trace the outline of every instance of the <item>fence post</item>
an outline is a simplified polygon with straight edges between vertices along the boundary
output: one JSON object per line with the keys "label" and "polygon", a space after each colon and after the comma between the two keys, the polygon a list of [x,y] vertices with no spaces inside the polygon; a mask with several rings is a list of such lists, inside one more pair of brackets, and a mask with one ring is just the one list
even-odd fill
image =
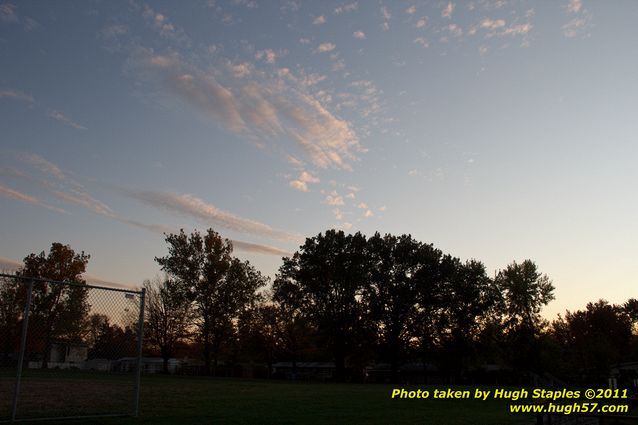
{"label": "fence post", "polygon": [[144,315],[145,297],[146,288],[142,288],[140,296],[140,307],[138,327],[138,344],[137,348],[138,352],[136,377],[135,388],[134,417],[139,417],[139,404],[140,386],[141,378],[142,358],[143,336]]}
{"label": "fence post", "polygon": [[26,351],[26,343],[28,328],[28,322],[32,297],[33,285],[33,280],[30,280],[27,288],[27,300],[24,308],[21,339],[19,356],[17,368],[16,381],[12,408],[11,423],[15,423],[18,404],[18,399],[20,390],[25,351]]}

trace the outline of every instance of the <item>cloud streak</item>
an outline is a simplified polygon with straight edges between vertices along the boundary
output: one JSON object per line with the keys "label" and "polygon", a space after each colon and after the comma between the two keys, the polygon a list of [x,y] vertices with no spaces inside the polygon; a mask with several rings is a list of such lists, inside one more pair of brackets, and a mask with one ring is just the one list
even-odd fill
{"label": "cloud streak", "polygon": [[[25,179],[40,186],[49,192],[54,197],[68,204],[78,206],[95,214],[135,227],[159,234],[170,233],[176,233],[177,229],[160,224],[151,224],[124,217],[114,211],[107,205],[94,197],[79,183],[70,177],[57,165],[35,154],[19,154],[17,159],[29,165],[46,176],[46,178],[34,177],[23,171],[12,169],[7,169],[6,175]],[[226,223],[226,227],[276,239],[297,241],[302,240],[301,236],[274,229],[264,224],[255,221],[244,219],[223,211],[190,195],[178,195],[153,198],[153,192],[135,192],[145,194],[147,202],[146,203],[192,216],[204,222],[217,224]],[[66,211],[50,205],[35,197],[8,187],[0,183],[0,196],[38,206],[61,213],[66,213]],[[291,254],[286,251],[276,247],[235,240],[233,241],[237,250],[251,253],[280,256]],[[317,178],[305,171],[300,174],[300,179],[310,183],[318,182]],[[152,197],[155,201],[149,201]],[[173,198],[174,202],[169,201]]]}
{"label": "cloud streak", "polygon": [[81,130],[86,130],[86,127],[83,126],[74,121],[63,113],[57,110],[49,109],[47,112],[47,116],[64,124],[73,128]]}
{"label": "cloud streak", "polygon": [[[23,102],[32,107],[35,106],[40,106],[33,96],[19,90],[11,89],[2,89],[0,92],[0,99],[9,99]],[[73,120],[61,111],[47,107],[46,112],[46,116],[55,120],[63,124],[79,130],[85,130],[86,128]]]}
{"label": "cloud streak", "polygon": [[23,193],[0,184],[0,196],[20,201],[34,205],[40,206],[50,210],[55,211],[61,213],[65,213],[65,211],[59,208],[50,205],[30,195]]}
{"label": "cloud streak", "polygon": [[145,191],[129,192],[130,197],[145,204],[171,212],[192,217],[203,223],[218,226],[243,233],[285,241],[301,241],[303,236],[281,230],[275,229],[268,225],[254,220],[243,218],[229,212],[224,211],[209,203],[190,194],[178,194],[165,192]]}
{"label": "cloud streak", "polygon": [[33,96],[25,93],[18,90],[8,89],[0,90],[0,98],[4,98],[22,101],[29,104],[34,104],[35,102]]}

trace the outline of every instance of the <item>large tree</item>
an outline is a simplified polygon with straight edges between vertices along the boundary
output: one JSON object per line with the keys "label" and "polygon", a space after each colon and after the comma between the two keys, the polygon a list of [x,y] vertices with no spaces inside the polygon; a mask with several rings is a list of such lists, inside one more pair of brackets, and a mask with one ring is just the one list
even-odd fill
{"label": "large tree", "polygon": [[[284,258],[284,262],[272,287],[278,300],[295,303],[326,340],[335,361],[337,381],[345,379],[345,371],[346,359],[356,353],[361,344],[365,342],[364,334],[368,324],[362,318],[366,313],[360,301],[367,283],[368,260],[366,238],[359,233],[352,235],[345,235],[343,231],[329,230],[324,233],[308,239],[292,257]],[[292,296],[284,292],[292,292]]]}
{"label": "large tree", "polygon": [[535,263],[530,260],[525,260],[519,264],[515,262],[509,265],[505,269],[498,272],[495,279],[496,286],[502,294],[502,310],[507,330],[519,330],[523,328],[537,332],[543,321],[540,314],[543,307],[554,299],[554,287],[550,279],[545,275],[540,273]]}
{"label": "large tree", "polygon": [[498,293],[492,280],[487,276],[484,265],[480,262],[475,260],[470,260],[464,263],[457,258],[445,256],[443,262],[445,272],[441,287],[445,320],[441,342],[442,346],[441,363],[451,372],[458,376],[462,370],[476,365],[470,364],[477,361],[477,344],[478,336],[485,328],[498,298]]}
{"label": "large tree", "polygon": [[415,279],[419,264],[419,251],[422,245],[407,234],[399,237],[388,234],[382,237],[378,232],[368,240],[370,261],[370,276],[369,285],[364,292],[366,301],[372,318],[380,335],[380,342],[384,359],[390,362],[393,382],[397,379],[399,362],[411,335],[413,321],[417,312],[416,300],[418,288]]}
{"label": "large tree", "polygon": [[30,317],[29,335],[33,345],[40,341],[45,345],[41,347],[43,355],[42,368],[47,368],[53,342],[57,339],[63,339],[69,342],[77,342],[81,340],[88,312],[90,307],[87,300],[88,294],[87,289],[83,287],[86,283],[82,275],[85,271],[90,256],[82,252],[78,254],[70,246],[59,243],[53,243],[48,254],[43,251],[39,255],[31,254],[24,258],[24,266],[15,274],[28,278],[48,279],[73,283],[69,285],[39,281],[33,284],[32,302]]}
{"label": "large tree", "polygon": [[501,295],[499,306],[505,336],[503,345],[505,356],[510,365],[519,370],[531,370],[542,371],[541,354],[542,349],[539,334],[546,324],[540,314],[543,307],[554,299],[554,287],[547,275],[541,274],[533,261],[525,260],[521,264],[514,262],[498,272],[495,278],[495,283]]}
{"label": "large tree", "polygon": [[279,315],[283,319],[280,325],[281,335],[280,346],[283,358],[291,361],[293,377],[297,375],[297,364],[312,348],[312,337],[316,334],[315,330],[305,311],[304,297],[300,288],[292,278],[295,266],[292,262],[284,262],[274,283],[273,287],[278,289],[271,294]]}
{"label": "large tree", "polygon": [[18,351],[19,337],[19,326],[23,318],[24,305],[26,300],[25,295],[25,287],[23,283],[11,278],[0,277],[0,349],[2,353],[0,360],[0,364],[9,362],[12,354]]}
{"label": "large tree", "polygon": [[242,311],[250,306],[257,298],[257,290],[266,284],[267,280],[250,263],[240,261],[232,256],[233,247],[229,239],[224,239],[214,230],[210,229],[202,236],[197,230],[188,235],[182,230],[177,234],[170,234],[166,236],[169,252],[167,256],[156,258],[162,269],[174,278],[179,286],[194,304],[197,314],[198,335],[203,346],[205,365],[209,373],[216,370],[222,345],[231,338],[234,330],[234,323]]}
{"label": "large tree", "polygon": [[413,278],[416,289],[415,304],[416,312],[411,324],[413,343],[423,364],[425,374],[427,370],[427,363],[432,361],[435,348],[439,345],[446,322],[446,301],[443,291],[443,284],[446,278],[447,268],[443,266],[449,262],[447,257],[438,249],[431,244],[421,244],[417,253],[418,265],[414,273]]}
{"label": "large tree", "polygon": [[152,280],[143,281],[146,291],[145,308],[146,312],[145,329],[145,336],[149,344],[158,350],[163,360],[163,372],[168,373],[168,360],[175,355],[175,351],[178,344],[184,341],[189,337],[191,330],[191,322],[194,317],[191,299],[176,282],[167,275],[162,278],[158,277]]}

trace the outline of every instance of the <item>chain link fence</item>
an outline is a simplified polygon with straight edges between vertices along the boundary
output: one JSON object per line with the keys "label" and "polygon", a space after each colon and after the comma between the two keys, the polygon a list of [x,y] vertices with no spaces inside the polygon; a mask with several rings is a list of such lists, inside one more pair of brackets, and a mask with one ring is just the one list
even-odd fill
{"label": "chain link fence", "polygon": [[138,415],[143,326],[144,290],[136,291],[0,274],[0,422],[11,422],[25,420],[134,415]]}

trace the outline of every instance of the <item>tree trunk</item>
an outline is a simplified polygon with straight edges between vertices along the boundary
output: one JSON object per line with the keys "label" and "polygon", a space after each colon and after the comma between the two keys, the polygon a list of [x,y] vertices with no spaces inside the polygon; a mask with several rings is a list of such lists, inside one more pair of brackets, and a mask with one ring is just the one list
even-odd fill
{"label": "tree trunk", "polygon": [[390,361],[391,367],[391,383],[398,383],[399,379],[398,369],[398,365],[399,359],[398,360],[399,339],[393,332],[389,338]]}
{"label": "tree trunk", "polygon": [[295,355],[292,359],[292,374],[293,380],[296,380],[297,372],[297,362],[296,357]]}
{"label": "tree trunk", "polygon": [[161,350],[163,361],[163,372],[164,374],[168,374],[169,372],[168,366],[169,362],[170,354],[165,348],[162,348]]}
{"label": "tree trunk", "polygon": [[211,371],[211,366],[210,333],[210,324],[205,316],[204,321],[202,333],[203,331],[203,344],[205,367],[205,371],[206,375],[210,375]]}

